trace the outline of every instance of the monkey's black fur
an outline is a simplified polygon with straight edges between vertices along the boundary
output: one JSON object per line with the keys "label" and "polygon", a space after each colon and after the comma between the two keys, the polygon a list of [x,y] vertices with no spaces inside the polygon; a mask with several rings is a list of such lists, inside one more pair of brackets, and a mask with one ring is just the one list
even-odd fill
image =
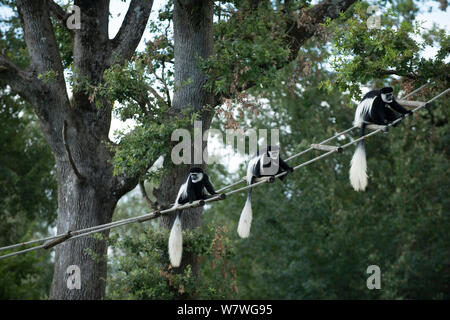
{"label": "monkey's black fur", "polygon": [[[396,112],[401,113],[403,118],[405,114],[413,113],[405,109],[395,100],[392,87],[386,87],[379,90],[374,90],[367,93],[357,107],[353,124],[357,127],[360,127],[360,137],[364,136],[366,127],[370,123],[378,125],[385,126],[398,119]],[[350,181],[355,191],[364,191],[368,182],[366,155],[364,143],[363,139],[358,142],[355,152],[352,158],[350,170]]]}
{"label": "monkey's black fur", "polygon": [[380,90],[374,90],[369,92],[365,94],[362,100],[371,99],[375,98],[372,103],[372,105],[369,112],[363,114],[363,121],[379,125],[386,125],[394,121],[399,118],[394,111],[394,110],[402,114],[411,114],[412,112],[407,110],[398,103],[392,95],[392,102],[385,102],[382,98],[381,94],[392,94],[394,90],[390,87],[386,87]]}
{"label": "monkey's black fur", "polygon": [[190,171],[189,175],[186,181],[180,188],[179,194],[177,198],[177,204],[182,204],[191,203],[197,200],[204,200],[209,197],[204,189],[206,189],[211,195],[215,195],[216,193],[213,186],[210,181],[209,177],[205,171],[201,168],[197,167],[192,167]]}
{"label": "monkey's black fur", "polygon": [[[258,178],[266,176],[274,176],[286,171],[289,172],[293,172],[293,168],[288,165],[281,157],[279,154],[279,149],[277,146],[273,146],[269,145],[267,148],[260,150],[256,156],[252,159],[249,165],[247,176],[250,174],[249,169],[253,177]],[[278,153],[275,158],[271,157],[271,152],[276,152]],[[284,175],[279,178],[284,179],[286,175]]]}
{"label": "monkey's black fur", "polygon": [[[291,167],[283,161],[279,154],[279,148],[276,146],[269,146],[265,149],[261,150],[255,157],[250,160],[247,170],[246,180],[249,185],[253,183],[255,178],[278,175],[283,172],[293,172],[293,168]],[[248,192],[247,199],[241,214],[237,231],[241,238],[246,238],[249,236],[252,219],[252,212],[251,201],[252,187],[248,187]],[[282,179],[286,176],[284,175],[279,178]]]}

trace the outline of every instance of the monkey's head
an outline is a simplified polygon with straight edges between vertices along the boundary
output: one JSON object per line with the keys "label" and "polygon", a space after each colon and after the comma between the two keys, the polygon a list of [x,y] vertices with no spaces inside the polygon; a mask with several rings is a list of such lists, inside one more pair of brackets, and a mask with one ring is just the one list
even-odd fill
{"label": "monkey's head", "polygon": [[393,102],[394,97],[393,94],[393,88],[391,87],[385,87],[380,90],[382,100],[386,103],[390,103]]}
{"label": "monkey's head", "polygon": [[279,147],[277,146],[273,146],[269,145],[266,150],[267,156],[271,158],[273,160],[277,160],[279,157]]}
{"label": "monkey's head", "polygon": [[197,183],[201,181],[202,181],[204,172],[202,168],[198,167],[194,167],[190,169],[190,176],[191,180],[193,183]]}

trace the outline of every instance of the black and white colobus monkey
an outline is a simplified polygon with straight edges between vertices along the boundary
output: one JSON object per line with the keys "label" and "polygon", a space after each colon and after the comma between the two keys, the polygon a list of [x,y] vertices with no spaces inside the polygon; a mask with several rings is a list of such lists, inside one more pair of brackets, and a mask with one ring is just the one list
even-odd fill
{"label": "black and white colobus monkey", "polygon": [[[212,184],[211,183],[207,174],[202,168],[196,167],[192,167],[184,184],[180,187],[173,209],[181,205],[198,200],[204,200],[209,197],[204,189],[206,189],[211,195],[215,195],[216,193]],[[179,267],[182,256],[182,229],[180,217],[180,212],[178,210],[176,218],[171,230],[168,247],[170,261],[173,267]]]}
{"label": "black and white colobus monkey", "polygon": [[[266,176],[273,176],[285,171],[289,172],[293,172],[293,168],[288,165],[280,156],[278,146],[270,146],[260,151],[250,161],[247,170],[246,180],[248,185],[254,183],[255,178],[258,178]],[[237,231],[239,236],[242,238],[246,238],[249,236],[252,219],[252,215],[251,198],[252,188],[249,188],[246,203],[241,213]],[[286,175],[284,175],[279,178],[284,179]]]}
{"label": "black and white colobus monkey", "polygon": [[[398,118],[394,110],[404,115],[407,114],[411,114],[412,112],[405,109],[399,104],[396,101],[393,94],[393,89],[390,87],[386,87],[379,90],[373,90],[364,95],[362,100],[356,109],[354,121],[354,126],[361,127],[360,136],[364,136],[366,125],[369,123],[380,125],[386,125]],[[351,161],[350,176],[350,182],[355,191],[364,191],[367,185],[368,181],[366,169],[367,169],[366,156],[364,144],[364,140],[362,140],[357,143],[356,149]]]}

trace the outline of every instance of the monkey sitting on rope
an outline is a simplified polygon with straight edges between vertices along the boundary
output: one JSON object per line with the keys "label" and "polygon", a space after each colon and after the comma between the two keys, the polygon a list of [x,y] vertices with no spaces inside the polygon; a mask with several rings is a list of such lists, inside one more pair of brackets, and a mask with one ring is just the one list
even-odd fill
{"label": "monkey sitting on rope", "polygon": [[[265,149],[261,150],[255,157],[251,159],[248,166],[246,179],[248,184],[250,185],[254,183],[256,178],[271,176],[274,176],[286,171],[290,173],[293,172],[293,168],[288,165],[280,156],[278,146],[269,146]],[[252,218],[251,196],[252,190],[251,186],[248,190],[247,200],[241,214],[237,230],[238,234],[241,238],[246,238],[249,236]],[[284,175],[279,178],[282,180],[286,177]]]}
{"label": "monkey sitting on rope", "polygon": [[[187,203],[191,203],[198,200],[205,200],[209,197],[204,189],[206,189],[210,195],[217,195],[206,172],[200,167],[192,167],[184,184],[180,188],[175,203],[174,208]],[[173,267],[179,267],[181,262],[182,254],[182,227],[180,217],[180,210],[178,212],[170,233],[168,248],[170,261]]]}
{"label": "monkey sitting on rope", "polygon": [[[367,93],[358,106],[355,113],[354,126],[361,127],[360,134],[361,137],[365,135],[365,129],[368,124],[387,125],[400,117],[393,110],[403,115],[401,117],[407,114],[412,114],[412,112],[405,109],[395,100],[392,87],[386,87],[379,90],[374,90]],[[355,191],[364,191],[368,184],[366,156],[364,141],[363,139],[357,143],[356,149],[351,161],[350,176],[350,182]]]}

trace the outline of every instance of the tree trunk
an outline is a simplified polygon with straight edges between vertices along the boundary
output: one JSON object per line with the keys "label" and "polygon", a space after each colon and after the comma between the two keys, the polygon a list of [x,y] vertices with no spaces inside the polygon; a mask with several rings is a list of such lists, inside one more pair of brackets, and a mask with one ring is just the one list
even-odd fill
{"label": "tree trunk", "polygon": [[[88,236],[66,241],[56,247],[54,274],[50,295],[50,299],[104,299],[107,271],[107,246],[106,242],[109,232],[103,232],[104,240],[93,236]],[[112,217],[117,201],[111,194],[111,190],[107,185],[100,182],[96,185],[78,180],[68,162],[58,162],[57,171],[59,189],[58,196],[58,221],[57,226],[58,234],[64,233],[70,230],[75,230],[111,222]],[[75,265],[80,268],[81,284],[81,289],[69,289],[66,284],[69,275],[65,272],[70,265]],[[110,168],[100,170],[110,175]]]}
{"label": "tree trunk", "polygon": [[[49,144],[54,148],[57,168],[58,188],[58,214],[57,229],[59,234],[74,230],[90,227],[111,222],[118,199],[137,185],[138,177],[128,177],[114,176],[111,161],[113,155],[106,145],[111,122],[112,105],[103,100],[99,107],[90,98],[83,88],[74,89],[72,103],[60,113],[59,119],[50,122],[54,131],[48,135]],[[94,87],[103,81],[103,72],[113,63],[120,63],[131,58],[140,40],[150,14],[153,0],[132,0],[122,26],[114,39],[110,40],[108,34],[109,0],[90,1],[76,0],[75,5],[81,6],[81,29],[74,31],[73,48],[74,79],[83,81],[88,80]],[[107,239],[110,232],[104,231],[104,240],[97,237],[83,237],[68,241],[56,247],[54,275],[50,299],[104,299],[107,274]],[[75,264],[80,269],[81,289],[68,289],[66,269]],[[61,143],[62,125],[67,120],[67,144]]]}
{"label": "tree trunk", "polygon": [[[63,234],[70,230],[75,230],[94,226],[111,222],[114,210],[118,200],[123,193],[116,190],[117,181],[113,174],[113,170],[109,161],[112,156],[102,141],[106,140],[105,135],[98,136],[87,127],[96,128],[88,119],[81,117],[88,126],[74,125],[74,122],[68,121],[67,142],[70,150],[61,157],[56,158],[58,186],[58,209],[57,234]],[[107,273],[107,246],[106,242],[109,232],[103,232],[104,238],[100,239],[95,235],[69,240],[57,246],[56,245],[54,275],[50,295],[50,299],[100,299],[104,298]],[[73,265],[78,266],[80,270],[81,282],[81,289],[69,289],[67,285],[68,274],[66,274],[67,268]],[[79,175],[75,171],[69,160],[69,152],[75,165]]]}
{"label": "tree trunk", "polygon": [[[201,118],[203,130],[209,129],[213,114],[209,111],[205,111],[205,107],[215,105],[214,96],[211,92],[207,92],[205,88],[207,77],[199,68],[200,58],[206,58],[214,53],[213,32],[213,2],[206,0],[201,1],[174,1],[173,23],[174,29],[175,83],[175,88],[173,100],[173,107],[180,112],[186,108],[191,112],[201,111]],[[193,160],[191,165],[182,165],[177,167],[169,174],[162,178],[160,186],[154,193],[160,203],[174,203],[179,188],[186,178],[189,170],[193,165]],[[201,226],[202,207],[197,209],[184,210],[181,215],[183,229],[193,229]],[[199,267],[196,256],[187,252],[183,252],[182,263],[176,272],[182,272],[187,265],[191,265],[195,275],[199,275]],[[164,228],[171,228],[175,218],[175,214],[160,217],[160,226]],[[206,142],[203,142],[203,150],[206,146]]]}

